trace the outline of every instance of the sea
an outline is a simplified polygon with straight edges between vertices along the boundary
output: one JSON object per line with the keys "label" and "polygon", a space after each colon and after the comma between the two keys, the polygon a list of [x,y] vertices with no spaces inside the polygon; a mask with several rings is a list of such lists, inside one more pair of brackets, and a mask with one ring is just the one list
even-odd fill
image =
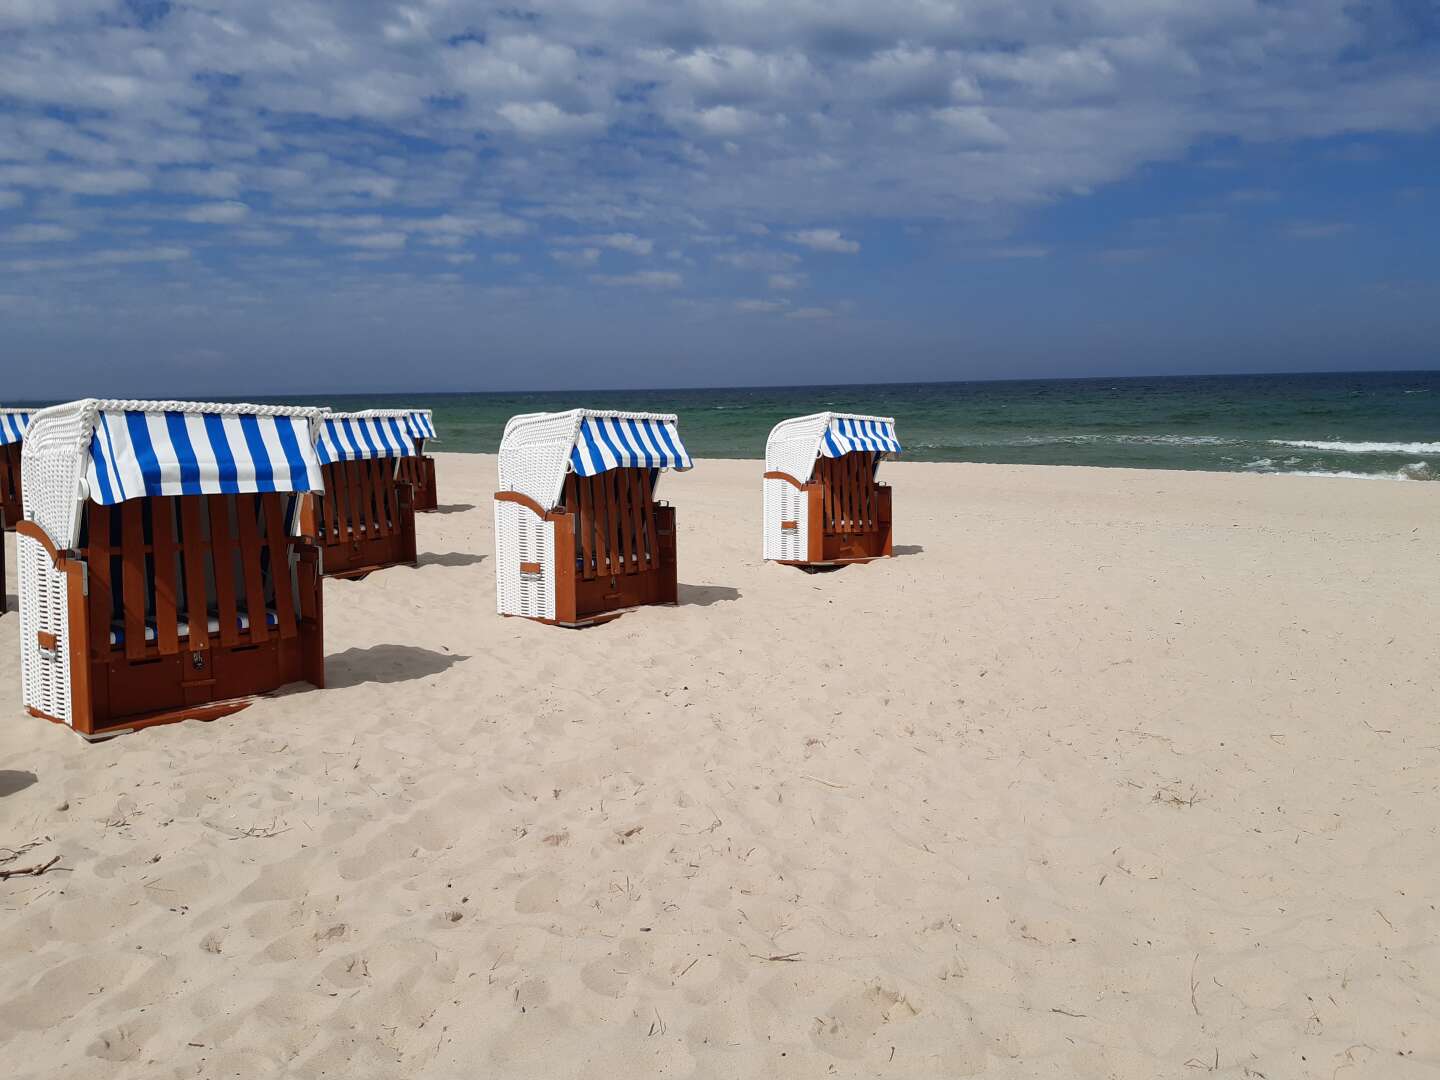
{"label": "sea", "polygon": [[781,419],[828,409],[894,417],[907,460],[1007,463],[1322,475],[1351,478],[1423,481],[1440,479],[1440,371],[1421,372],[1143,377],[704,389],[650,389],[483,393],[346,394],[249,400],[327,405],[338,410],[420,407],[433,409],[440,440],[435,449],[456,452],[495,452],[507,418],[517,413],[591,407],[676,413],[687,449],[696,457],[762,459],[768,430]]}
{"label": "sea", "polygon": [[906,459],[921,460],[1302,474],[1417,481],[1440,479],[1440,372],[1114,378],[705,389],[329,396],[323,402],[334,408],[432,407],[443,451],[495,452],[506,420],[516,413],[589,407],[677,413],[685,445],[695,457],[762,458],[769,428],[783,418],[829,409],[895,417]]}

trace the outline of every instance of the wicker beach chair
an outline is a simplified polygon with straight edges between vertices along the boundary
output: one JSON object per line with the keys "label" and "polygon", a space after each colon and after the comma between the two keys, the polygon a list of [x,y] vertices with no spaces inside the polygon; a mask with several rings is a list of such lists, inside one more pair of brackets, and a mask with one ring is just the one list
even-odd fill
{"label": "wicker beach chair", "polygon": [[[20,459],[24,434],[28,425],[30,413],[22,410],[0,408],[0,531],[13,530],[22,516],[21,466]],[[6,554],[3,538],[0,538],[0,614],[8,611],[8,597],[5,591]]]}
{"label": "wicker beach chair", "polygon": [[31,410],[0,408],[0,523],[6,530],[13,530],[23,515],[22,506],[21,455],[24,436],[30,420]]}
{"label": "wicker beach chair", "polygon": [[[406,409],[405,427],[413,441],[416,456],[401,458],[399,465],[398,479],[411,485],[413,506],[416,513],[435,511],[438,507],[436,484],[436,467],[434,458],[425,454],[426,441],[438,441],[432,410],[424,409]],[[369,410],[359,414],[363,416],[392,415],[383,410]]]}
{"label": "wicker beach chair", "polygon": [[676,603],[677,593],[674,509],[654,497],[661,470],[693,467],[672,415],[574,410],[515,416],[507,423],[499,451],[499,487],[495,500],[495,534],[498,612],[572,627],[593,624],[640,605]]}
{"label": "wicker beach chair", "polygon": [[399,410],[373,410],[366,413],[323,413],[316,451],[322,468],[323,488],[304,500],[302,508],[302,532],[316,538],[322,552],[325,577],[358,578],[377,570],[398,565],[414,565],[417,560],[415,517],[411,484],[399,476],[399,463],[416,455],[415,443],[407,427],[408,412]]}
{"label": "wicker beach chair", "polygon": [[212,719],[244,708],[249,698],[295,681],[324,685],[323,629],[318,549],[294,530],[300,495],[318,488],[322,479],[314,445],[319,409],[90,399],[35,412],[21,454],[26,514],[17,527],[22,693],[28,713],[63,724],[89,739],[187,718]]}
{"label": "wicker beach chair", "polygon": [[826,412],[782,421],[773,428],[767,441],[764,481],[763,558],[780,563],[808,567],[863,562],[892,555],[892,490],[876,480],[880,460],[901,452],[892,418]]}

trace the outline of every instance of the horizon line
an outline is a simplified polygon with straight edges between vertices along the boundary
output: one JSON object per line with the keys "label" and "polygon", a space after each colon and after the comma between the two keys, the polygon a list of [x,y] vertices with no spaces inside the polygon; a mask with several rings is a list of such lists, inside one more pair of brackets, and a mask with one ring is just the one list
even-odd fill
{"label": "horizon line", "polygon": [[[173,398],[168,400],[239,402],[251,399],[379,397],[422,396],[516,396],[597,393],[607,394],[741,391],[842,390],[854,388],[940,386],[1017,383],[1072,383],[1106,381],[1147,381],[1187,379],[1344,377],[1349,376],[1375,377],[1389,375],[1440,375],[1440,367],[1370,370],[1264,371],[1069,376],[881,381],[866,382],[727,385],[723,386],[577,387],[550,389],[473,390],[346,390],[339,392],[262,393],[249,395],[215,394],[204,397]],[[9,399],[18,407],[46,407],[47,403],[36,399]],[[60,399],[55,404],[85,399],[81,397]]]}

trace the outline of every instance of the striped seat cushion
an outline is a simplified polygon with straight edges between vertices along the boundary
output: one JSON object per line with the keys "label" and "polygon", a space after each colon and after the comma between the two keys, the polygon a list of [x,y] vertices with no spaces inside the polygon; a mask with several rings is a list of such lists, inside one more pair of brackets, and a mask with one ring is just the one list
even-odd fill
{"label": "striped seat cushion", "polygon": [[[125,642],[125,632],[123,623],[117,622],[112,624],[109,637],[111,646],[122,646]],[[147,643],[155,642],[157,635],[156,625],[153,619],[147,619],[145,625],[145,639]],[[177,633],[179,637],[185,638],[189,636],[190,627],[188,621],[182,619],[177,622]],[[208,631],[212,634],[219,632],[220,626],[218,616],[212,612],[208,619]],[[236,619],[239,630],[248,630],[250,625],[249,615],[241,612]],[[278,626],[278,614],[273,610],[266,610],[266,625],[272,628]]]}

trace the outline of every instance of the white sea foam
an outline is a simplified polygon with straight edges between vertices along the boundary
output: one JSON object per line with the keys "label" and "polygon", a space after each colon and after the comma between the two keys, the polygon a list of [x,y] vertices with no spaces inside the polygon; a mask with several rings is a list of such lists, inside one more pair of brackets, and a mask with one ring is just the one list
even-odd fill
{"label": "white sea foam", "polygon": [[1434,454],[1440,454],[1440,442],[1355,442],[1333,441],[1291,440],[1271,439],[1270,444],[1332,452],[1353,453]]}
{"label": "white sea foam", "polygon": [[1440,480],[1440,473],[1425,462],[1413,462],[1396,471],[1365,473],[1340,470],[1310,470],[1278,469],[1269,463],[1271,459],[1260,459],[1245,466],[1246,471],[1271,475],[1323,477],[1368,480],[1432,481]]}

